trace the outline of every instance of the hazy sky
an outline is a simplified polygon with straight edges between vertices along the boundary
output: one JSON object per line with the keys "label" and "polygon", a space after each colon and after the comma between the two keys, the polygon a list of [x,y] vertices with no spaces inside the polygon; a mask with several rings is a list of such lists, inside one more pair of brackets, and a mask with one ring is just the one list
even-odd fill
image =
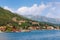
{"label": "hazy sky", "polygon": [[4,8],[5,9],[9,10],[13,12],[15,12],[22,15],[39,15],[49,17],[56,18],[60,18],[60,0],[0,0],[0,6]]}

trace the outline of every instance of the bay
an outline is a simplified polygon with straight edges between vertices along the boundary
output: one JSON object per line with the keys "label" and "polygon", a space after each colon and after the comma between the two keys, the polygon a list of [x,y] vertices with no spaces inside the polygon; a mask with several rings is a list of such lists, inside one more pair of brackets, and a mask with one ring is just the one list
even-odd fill
{"label": "bay", "polygon": [[0,40],[60,40],[60,30],[33,30],[35,31],[27,32],[18,32],[16,33],[17,32],[12,32],[0,33]]}

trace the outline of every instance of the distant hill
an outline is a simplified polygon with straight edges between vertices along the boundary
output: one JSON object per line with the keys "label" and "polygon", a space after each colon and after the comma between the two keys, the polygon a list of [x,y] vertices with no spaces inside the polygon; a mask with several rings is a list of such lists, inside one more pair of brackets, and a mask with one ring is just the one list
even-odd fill
{"label": "distant hill", "polygon": [[55,24],[60,24],[60,20],[58,19],[45,17],[46,16],[35,15],[37,16],[31,15],[27,15],[24,17],[28,17],[30,19],[35,20],[41,22],[47,22]]}

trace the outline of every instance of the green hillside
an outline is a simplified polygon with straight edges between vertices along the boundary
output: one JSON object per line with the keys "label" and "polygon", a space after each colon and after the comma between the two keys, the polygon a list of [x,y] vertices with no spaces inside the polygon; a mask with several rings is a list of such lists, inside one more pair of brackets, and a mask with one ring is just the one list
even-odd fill
{"label": "green hillside", "polygon": [[30,26],[32,26],[32,24],[33,20],[29,19],[26,18],[22,16],[15,13],[13,13],[0,7],[0,26],[4,26],[2,27],[6,26],[7,30],[10,31],[12,30],[10,30],[11,28],[10,29],[11,26],[19,29],[19,28],[26,29]]}
{"label": "green hillside", "polygon": [[16,20],[25,20],[23,19],[27,20],[29,19],[27,19],[22,16],[15,13],[13,13],[0,7],[0,27],[2,25],[6,25],[6,24],[14,22],[12,19],[12,18],[16,17]]}
{"label": "green hillside", "polygon": [[[40,30],[40,29],[47,29],[47,26],[52,26],[53,27],[56,28],[54,25],[54,24],[51,24],[51,23],[46,23],[46,22],[39,22],[23,17],[22,15],[18,15],[18,14],[10,12],[11,12],[0,7],[0,26],[1,28],[0,28],[0,31],[6,31],[6,32],[9,32],[12,31],[14,29],[14,32],[15,30],[20,30],[20,29]],[[32,28],[29,28],[29,27],[32,27]],[[4,27],[2,28],[2,27]],[[4,29],[3,29],[4,28]]]}

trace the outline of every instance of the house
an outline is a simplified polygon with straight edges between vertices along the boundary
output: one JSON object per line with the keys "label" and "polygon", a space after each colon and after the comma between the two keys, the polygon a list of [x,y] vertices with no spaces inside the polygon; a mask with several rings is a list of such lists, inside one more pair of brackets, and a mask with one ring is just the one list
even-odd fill
{"label": "house", "polygon": [[12,28],[13,26],[11,24],[7,24],[7,26]]}
{"label": "house", "polygon": [[36,28],[32,26],[31,26],[27,29],[32,30],[36,30]]}
{"label": "house", "polygon": [[37,22],[32,22],[32,24],[40,24]]}
{"label": "house", "polygon": [[16,32],[16,27],[14,25],[12,28],[12,32]]}
{"label": "house", "polygon": [[19,22],[18,24],[20,25],[23,24]]}
{"label": "house", "polygon": [[52,26],[47,26],[48,31],[49,30],[53,30],[55,28]]}
{"label": "house", "polygon": [[59,30],[60,29],[58,25],[55,29],[55,30]]}
{"label": "house", "polygon": [[25,20],[21,20],[17,22],[19,23],[17,24],[22,25],[20,24],[27,22]]}
{"label": "house", "polygon": [[27,21],[23,20],[21,20],[17,22],[21,23],[25,23]]}
{"label": "house", "polygon": [[12,20],[15,22],[17,22],[17,17],[13,17]]}
{"label": "house", "polygon": [[41,28],[37,26],[31,26],[27,28],[30,30],[39,30]]}
{"label": "house", "polygon": [[0,26],[0,31],[6,31],[6,26]]}
{"label": "house", "polygon": [[46,29],[46,26],[43,26],[42,29]]}

